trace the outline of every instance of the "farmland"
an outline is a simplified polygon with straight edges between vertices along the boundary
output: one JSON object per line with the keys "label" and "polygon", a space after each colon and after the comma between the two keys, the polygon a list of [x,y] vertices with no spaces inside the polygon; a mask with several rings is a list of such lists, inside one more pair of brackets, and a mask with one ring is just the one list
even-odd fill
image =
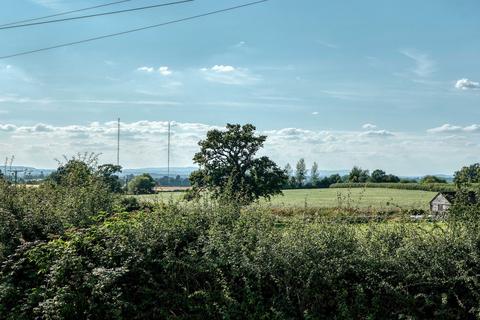
{"label": "farmland", "polygon": [[[427,191],[372,188],[361,189],[357,188],[352,189],[334,188],[329,189],[313,189],[285,190],[283,196],[276,196],[272,198],[270,202],[263,202],[276,207],[316,207],[321,208],[344,207],[383,209],[392,209],[396,208],[409,209],[428,209],[428,203],[436,193]],[[181,199],[183,193],[179,192],[165,192],[152,195],[146,195],[138,196],[139,200],[152,202],[173,200],[174,201]]]}

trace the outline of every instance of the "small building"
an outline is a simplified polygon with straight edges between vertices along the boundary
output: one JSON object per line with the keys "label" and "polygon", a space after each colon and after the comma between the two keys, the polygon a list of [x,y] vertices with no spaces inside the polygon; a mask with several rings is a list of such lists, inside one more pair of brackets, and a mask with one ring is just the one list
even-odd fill
{"label": "small building", "polygon": [[431,212],[437,215],[441,215],[445,214],[454,202],[456,196],[456,192],[439,192],[430,202],[430,208]]}

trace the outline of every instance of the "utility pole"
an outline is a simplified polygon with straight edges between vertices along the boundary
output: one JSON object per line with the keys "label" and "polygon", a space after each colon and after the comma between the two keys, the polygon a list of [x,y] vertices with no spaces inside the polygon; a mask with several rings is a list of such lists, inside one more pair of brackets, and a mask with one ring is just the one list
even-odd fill
{"label": "utility pole", "polygon": [[117,131],[117,166],[121,165],[120,164],[120,118],[118,118]]}
{"label": "utility pole", "polygon": [[170,156],[171,138],[171,123],[169,120],[168,125],[168,139],[167,156],[167,179],[168,183],[166,184],[170,185]]}

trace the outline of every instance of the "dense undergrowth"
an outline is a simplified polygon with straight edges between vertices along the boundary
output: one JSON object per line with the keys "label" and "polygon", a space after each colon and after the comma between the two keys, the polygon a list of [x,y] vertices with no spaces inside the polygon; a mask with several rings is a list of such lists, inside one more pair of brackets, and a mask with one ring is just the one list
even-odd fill
{"label": "dense undergrowth", "polygon": [[252,206],[247,208],[204,202],[194,204],[160,203],[143,207],[133,200],[119,200],[105,189],[101,181],[93,178],[85,183],[67,187],[53,184],[34,190],[21,189],[4,183],[0,185],[1,238],[2,250],[0,274],[0,319],[323,319],[480,319],[480,238],[477,205],[457,205],[452,211],[451,220],[443,222],[416,222],[363,223],[337,218],[333,215],[271,215],[271,209]]}

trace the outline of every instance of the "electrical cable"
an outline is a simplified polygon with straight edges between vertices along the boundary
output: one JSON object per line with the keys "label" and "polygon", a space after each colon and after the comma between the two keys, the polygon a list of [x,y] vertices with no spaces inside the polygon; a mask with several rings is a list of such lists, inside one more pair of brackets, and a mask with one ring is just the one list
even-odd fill
{"label": "electrical cable", "polygon": [[182,0],[180,1],[172,2],[155,5],[133,8],[115,11],[100,13],[88,15],[74,17],[58,19],[24,24],[19,24],[8,26],[0,27],[0,30],[12,29],[17,28],[28,27],[38,25],[48,24],[68,21],[75,20],[90,18],[102,16],[111,15],[122,13],[137,11],[150,9],[174,5],[181,4],[189,2],[193,2],[195,0]]}
{"label": "electrical cable", "polygon": [[240,5],[218,10],[183,18],[149,26],[138,28],[116,33],[100,36],[82,40],[41,48],[33,50],[25,51],[3,56],[0,56],[0,60],[20,56],[27,55],[39,52],[51,50],[64,47],[72,46],[85,43],[118,36],[155,28],[169,25],[200,18],[221,13],[231,11],[242,8],[259,4],[270,0],[260,0]]}

